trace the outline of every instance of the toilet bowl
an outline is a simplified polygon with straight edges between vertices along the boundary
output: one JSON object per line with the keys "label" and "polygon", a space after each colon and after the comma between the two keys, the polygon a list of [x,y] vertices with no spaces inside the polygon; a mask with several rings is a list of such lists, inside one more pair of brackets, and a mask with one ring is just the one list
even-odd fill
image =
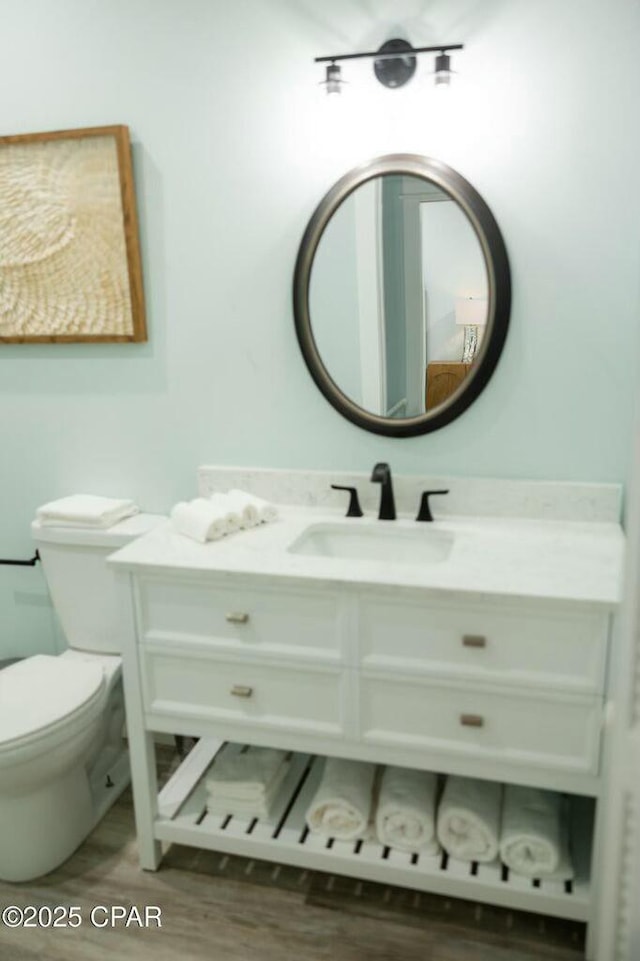
{"label": "toilet bowl", "polygon": [[128,757],[122,734],[125,720],[115,580],[105,561],[109,553],[152,528],[164,518],[140,514],[104,531],[32,526],[52,598],[70,647],[59,656],[35,655],[10,665],[0,672],[0,881],[26,881],[50,872],[72,854],[130,781]]}

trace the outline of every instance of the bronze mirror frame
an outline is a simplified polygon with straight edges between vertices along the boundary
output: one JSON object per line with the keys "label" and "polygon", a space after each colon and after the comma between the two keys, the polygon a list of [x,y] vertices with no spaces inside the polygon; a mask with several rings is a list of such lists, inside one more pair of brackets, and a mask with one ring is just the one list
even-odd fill
{"label": "bronze mirror frame", "polygon": [[[296,259],[293,288],[293,304],[296,335],[305,361],[313,380],[327,399],[339,413],[363,429],[386,436],[403,437],[420,435],[443,427],[461,415],[480,394],[493,374],[504,346],[509,323],[511,300],[511,283],[508,256],[499,227],[488,206],[472,185],[453,169],[438,160],[412,154],[392,154],[377,158],[350,171],[337,181],[317,206],[305,230]],[[459,387],[438,407],[417,416],[397,420],[371,413],[347,397],[332,379],[321,358],[313,335],[309,304],[310,277],[315,254],[327,224],[339,206],[361,185],[374,178],[390,174],[413,176],[435,184],[455,201],[466,215],[478,239],[486,267],[488,286],[488,315],[485,333],[471,371]]]}

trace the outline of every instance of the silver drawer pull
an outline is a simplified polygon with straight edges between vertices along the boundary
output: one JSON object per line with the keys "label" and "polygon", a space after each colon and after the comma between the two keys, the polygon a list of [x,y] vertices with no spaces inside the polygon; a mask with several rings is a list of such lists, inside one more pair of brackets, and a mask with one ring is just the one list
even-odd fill
{"label": "silver drawer pull", "polygon": [[463,646],[473,648],[485,648],[487,645],[487,639],[485,636],[477,635],[463,635],[462,642]]}
{"label": "silver drawer pull", "polygon": [[474,727],[479,728],[484,726],[484,719],[482,716],[473,714],[461,714],[460,717],[460,724],[463,726]]}
{"label": "silver drawer pull", "polygon": [[239,624],[246,624],[249,620],[249,614],[244,612],[228,612],[225,616],[227,622]]}
{"label": "silver drawer pull", "polygon": [[253,692],[253,688],[249,686],[239,685],[234,685],[231,689],[230,693],[234,696],[238,697],[247,698],[251,697]]}

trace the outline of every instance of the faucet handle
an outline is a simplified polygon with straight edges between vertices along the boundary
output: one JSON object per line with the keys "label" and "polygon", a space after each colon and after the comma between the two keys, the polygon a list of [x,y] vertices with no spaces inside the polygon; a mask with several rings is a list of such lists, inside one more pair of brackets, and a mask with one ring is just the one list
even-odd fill
{"label": "faucet handle", "polygon": [[349,506],[346,515],[348,517],[362,517],[363,513],[360,507],[357,489],[354,487],[331,484],[331,489],[348,491],[350,494]]}
{"label": "faucet handle", "polygon": [[434,520],[430,509],[429,500],[430,496],[435,495],[445,495],[449,493],[449,489],[445,490],[432,490],[423,492],[421,499],[420,506],[416,521],[430,522]]}

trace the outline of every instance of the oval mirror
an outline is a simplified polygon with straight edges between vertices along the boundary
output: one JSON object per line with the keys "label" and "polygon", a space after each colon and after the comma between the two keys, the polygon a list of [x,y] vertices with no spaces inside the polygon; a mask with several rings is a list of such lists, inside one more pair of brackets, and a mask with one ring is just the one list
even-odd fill
{"label": "oval mirror", "polygon": [[294,313],[297,338],[313,379],[332,405],[349,420],[368,430],[390,436],[411,436],[438,429],[460,415],[482,391],[494,370],[505,342],[510,310],[510,271],[505,246],[495,219],[478,193],[463,177],[443,163],[421,156],[400,154],[379,158],[346,174],[330,190],[311,217],[300,246],[294,275]]}

